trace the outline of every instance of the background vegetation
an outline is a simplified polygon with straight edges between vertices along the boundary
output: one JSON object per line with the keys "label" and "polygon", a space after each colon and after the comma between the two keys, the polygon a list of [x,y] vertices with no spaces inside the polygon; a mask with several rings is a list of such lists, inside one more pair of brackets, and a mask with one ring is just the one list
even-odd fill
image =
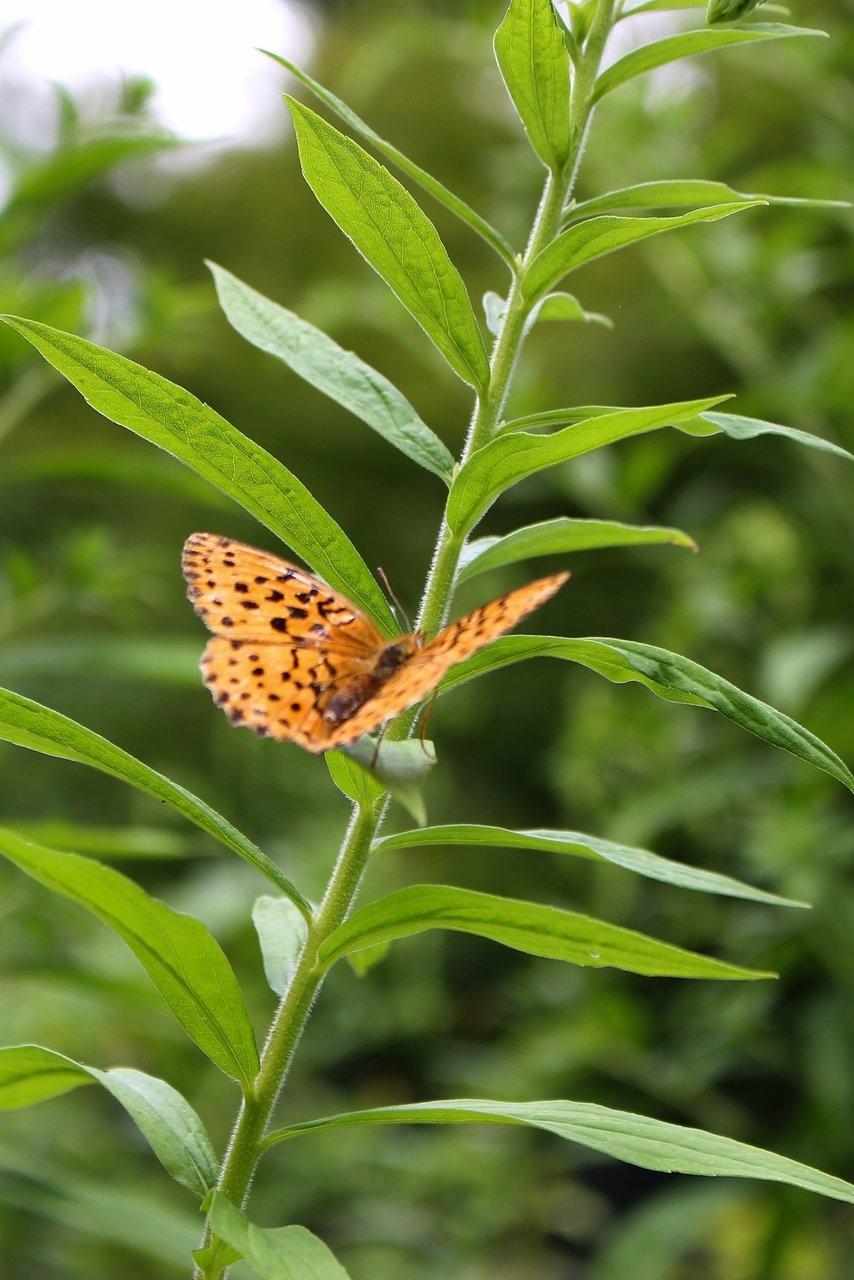
{"label": "background vegetation", "polygon": [[[463,937],[432,934],[397,947],[366,983],[337,968],[298,1058],[288,1117],[439,1096],[574,1097],[698,1124],[852,1177],[854,840],[850,800],[831,779],[744,737],[724,720],[604,683],[582,669],[542,663],[470,686],[434,714],[443,760],[428,793],[431,821],[473,820],[515,826],[537,819],[643,845],[814,902],[812,914],[690,895],[604,868],[513,851],[418,851],[374,866],[375,890],[448,877],[475,888],[563,903],[747,965],[780,970],[779,984],[653,983],[613,971],[575,972]],[[220,315],[202,258],[210,258],[333,334],[391,377],[449,444],[461,438],[469,397],[319,210],[298,174],[294,147],[227,154],[182,178],[150,178],[142,154],[170,146],[147,115],[145,86],[129,85],[112,113],[91,121],[64,98],[55,153],[30,157],[4,140],[19,184],[0,231],[2,308],[87,333],[183,384],[288,463],[412,606],[432,545],[438,509],[434,482],[347,415],[238,338]],[[233,730],[212,708],[195,672],[204,637],[184,598],[178,548],[195,527],[257,541],[253,522],[146,445],[98,418],[11,333],[0,334],[0,675],[2,683],[71,715],[214,802],[312,893],[324,884],[346,809],[319,762]],[[253,1211],[257,1221],[301,1221],[327,1239],[358,1276],[415,1280],[846,1280],[854,1245],[851,1208],[780,1187],[668,1179],[521,1130],[449,1129],[340,1132],[274,1155]],[[570,633],[627,636],[682,652],[799,718],[850,762],[854,757],[852,475],[841,462],[770,437],[742,444],[659,433],[522,485],[483,532],[565,513],[687,527],[701,546],[577,554],[571,584],[552,605]],[[816,432],[854,450],[850,213],[768,208],[593,264],[580,279],[580,299],[616,326],[544,326],[533,335],[511,409],[520,415],[554,403],[650,403],[737,390],[739,411]],[[600,109],[582,175],[581,197],[638,181],[694,174],[750,190],[852,199],[851,0],[828,0],[793,15],[833,37],[690,61],[638,82]],[[325,6],[314,74],[516,240],[529,221],[541,174],[515,126],[490,51],[495,3],[373,3]],[[0,1253],[15,1280],[131,1275],[160,1280],[199,1232],[190,1198],[184,1212],[135,1131],[101,1091],[87,1090],[5,1118],[0,1137]],[[231,1089],[174,1026],[122,944],[75,908],[0,866],[1,1039],[46,1042],[74,1057],[151,1069],[194,1097],[221,1145],[234,1112]],[[75,847],[126,860],[146,887],[201,915],[228,949],[258,1017],[272,1008],[247,915],[258,887],[250,871],[138,795],[92,772],[5,746],[0,751],[0,810],[8,824],[59,844],[73,823]],[[501,285],[485,247],[430,208],[473,296]],[[523,579],[500,570],[490,580],[496,593]]]}

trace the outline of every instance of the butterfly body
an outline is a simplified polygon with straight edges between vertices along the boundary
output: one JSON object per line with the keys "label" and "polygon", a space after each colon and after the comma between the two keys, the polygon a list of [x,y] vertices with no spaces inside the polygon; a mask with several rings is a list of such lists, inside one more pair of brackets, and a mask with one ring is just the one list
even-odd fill
{"label": "butterfly body", "polygon": [[185,542],[182,564],[190,599],[213,635],[202,657],[202,674],[216,701],[234,724],[245,724],[260,735],[293,741],[315,754],[350,742],[428,696],[447,671],[506,631],[557,591],[570,575],[562,573],[533,582],[474,611],[429,640],[421,631],[387,641],[368,617],[343,596],[306,571],[275,556],[218,535],[196,533]]}

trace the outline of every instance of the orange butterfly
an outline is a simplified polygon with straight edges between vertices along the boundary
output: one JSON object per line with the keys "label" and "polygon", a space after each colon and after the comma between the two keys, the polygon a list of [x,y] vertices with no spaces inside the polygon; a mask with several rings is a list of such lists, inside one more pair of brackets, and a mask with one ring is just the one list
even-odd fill
{"label": "orange butterfly", "polygon": [[191,534],[184,547],[182,565],[193,606],[213,633],[201,660],[204,681],[233,724],[245,724],[260,735],[293,742],[316,754],[351,742],[418,702],[434,689],[448,670],[508,630],[552,596],[570,576],[563,571],[507,593],[449,626],[430,642],[420,631],[388,642],[370,619],[346,598],[304,570],[273,555],[215,534]]}

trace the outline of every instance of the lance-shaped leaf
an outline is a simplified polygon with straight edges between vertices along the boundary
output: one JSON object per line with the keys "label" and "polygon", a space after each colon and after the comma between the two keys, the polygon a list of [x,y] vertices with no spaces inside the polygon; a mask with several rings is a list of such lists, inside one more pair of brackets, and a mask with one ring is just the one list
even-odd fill
{"label": "lance-shaped leaf", "polygon": [[741,201],[710,206],[670,217],[626,217],[603,215],[569,226],[535,257],[522,278],[522,288],[525,298],[536,300],[558,283],[564,276],[589,262],[648,238],[698,223],[713,222],[761,205],[763,201]]}
{"label": "lance-shaped leaf", "polygon": [[124,357],[45,324],[6,315],[0,318],[24,336],[53,366],[77,388],[92,407],[111,420],[172,454],[235,500],[288,545],[333,586],[343,592],[373,618],[386,635],[396,631],[393,615],[376,581],[344,532],[297,478],[276,459],[184,389]]}
{"label": "lance-shaped leaf", "polygon": [[262,1280],[349,1280],[348,1274],[323,1242],[304,1227],[262,1228],[254,1224],[216,1190],[211,1196],[209,1210],[211,1223],[217,1235],[239,1253]]}
{"label": "lance-shaped leaf", "polygon": [[500,430],[504,432],[545,427],[561,426],[584,421],[588,419],[618,412],[625,412],[627,406],[603,405],[583,405],[581,406],[569,406],[551,410],[540,411],[502,422]]}
{"label": "lance-shaped leaf", "polygon": [[366,151],[305,106],[288,97],[287,101],[294,123],[303,173],[316,198],[422,327],[460,378],[482,392],[489,382],[489,366],[483,341],[464,283],[448,256],[436,228],[406,189]]}
{"label": "lance-shaped leaf", "polygon": [[0,739],[48,755],[88,765],[131,785],[173,808],[245,859],[295,902],[307,917],[311,918],[311,906],[274,862],[223,817],[192,793],[147,766],[106,739],[53,710],[7,690],[0,689]]}
{"label": "lance-shaped leaf", "polygon": [[102,859],[125,859],[142,861],[192,859],[202,856],[202,848],[193,838],[166,827],[116,826],[77,823],[60,819],[35,820],[15,819],[13,825],[15,830],[26,839]]}
{"label": "lance-shaped leaf", "polygon": [[626,640],[606,638],[575,638],[515,635],[501,638],[451,670],[440,685],[441,693],[483,673],[535,657],[551,657],[579,663],[617,683],[637,681],[665,700],[715,710],[749,732],[826,772],[854,792],[854,776],[842,760],[824,742],[788,716],[744,692],[721,677],[682,656],[657,647]]}
{"label": "lance-shaped leaf", "polygon": [[486,325],[490,333],[496,336],[500,335],[506,315],[507,299],[492,290],[484,294],[482,301]]}
{"label": "lance-shaped leaf", "polygon": [[725,397],[715,397],[702,401],[691,401],[621,410],[580,422],[547,436],[518,432],[502,434],[474,454],[463,466],[454,480],[448,499],[447,520],[450,527],[455,532],[471,529],[502,492],[530,475],[616,441],[688,419],[721,402]]}
{"label": "lance-shaped leaf", "polygon": [[618,17],[618,21],[627,19],[638,14],[665,10],[670,11],[705,7],[707,0],[642,0],[638,3],[633,3],[629,0],[622,10]]}
{"label": "lance-shaped leaf", "polygon": [[358,766],[367,771],[405,807],[413,819],[420,825],[426,824],[426,806],[423,791],[424,783],[437,762],[433,743],[428,740],[383,741],[379,746],[375,739],[365,735],[355,742],[344,746],[341,751]]}
{"label": "lance-shaped leaf", "polygon": [[657,694],[674,701],[689,701],[715,710],[751,733],[823,770],[854,791],[854,776],[842,760],[820,739],[785,714],[746,693],[714,673],[682,656],[654,646],[628,640],[596,637],[590,640],[586,653],[592,660],[589,665],[611,679],[640,681]]}
{"label": "lance-shaped leaf", "polygon": [[570,63],[563,35],[550,0],[511,0],[508,10],[496,33],[494,41],[495,54],[505,84],[534,150],[547,168],[558,171],[564,166],[570,151]]}
{"label": "lance-shaped leaf", "polygon": [[761,4],[764,0],[709,0],[707,7],[706,20],[709,25],[726,22],[736,21],[746,16]]}
{"label": "lance-shaped leaf", "polygon": [[252,918],[261,949],[265,976],[272,991],[280,997],[284,995],[307,938],[307,921],[288,898],[262,895],[253,903]]}
{"label": "lance-shaped leaf", "polygon": [[331,779],[342,794],[362,808],[369,808],[383,792],[383,787],[373,773],[351,756],[340,750],[325,752],[324,757]]}
{"label": "lance-shaped leaf", "polygon": [[749,203],[761,202],[765,204],[811,208],[848,208],[850,203],[843,201],[771,195],[764,193],[743,193],[723,182],[701,179],[677,179],[652,181],[614,190],[578,203],[568,213],[568,220],[616,209],[639,208],[657,208],[694,206],[699,207],[731,202],[737,200]]}
{"label": "lance-shaped leaf", "polygon": [[[714,412],[703,412],[696,417],[673,423],[680,431],[698,437],[706,437],[722,433],[737,441],[750,440],[766,434],[776,435],[795,443],[829,453],[847,460],[854,460],[854,455],[830,441],[795,428],[739,415]],[[502,424],[502,433],[582,422],[593,418],[624,411],[614,406],[586,405],[568,407],[525,415]]]}
{"label": "lance-shaped leaf", "polygon": [[[552,322],[567,322],[596,323],[612,330],[613,324],[610,318],[600,313],[587,311],[575,296],[566,292],[554,292],[546,295],[532,306],[524,323],[523,336],[527,337],[537,323]],[[483,305],[487,327],[493,335],[499,336],[502,330],[506,314],[507,300],[492,290],[483,296]]]}
{"label": "lance-shaped leaf", "polygon": [[158,1159],[174,1179],[203,1199],[217,1180],[218,1166],[214,1150],[200,1117],[181,1094],[165,1081],[130,1068],[103,1071],[72,1060],[63,1055],[35,1045],[0,1048],[0,1110],[24,1107],[59,1095],[82,1085],[100,1083],[122,1105],[149,1143]]}
{"label": "lance-shaped leaf", "polygon": [[807,904],[760,890],[731,877],[688,866],[643,849],[625,845],[575,831],[557,830],[515,830],[490,825],[468,824],[449,824],[398,833],[381,838],[372,846],[376,852],[415,847],[432,846],[514,848],[576,856],[610,863],[637,874],[682,888],[784,906],[803,907]]}
{"label": "lance-shaped leaf", "polygon": [[465,202],[385,139],[380,136],[343,101],[296,65],[284,57],[266,50],[261,51],[288,70],[341,119],[355,133],[362,137],[418,185],[485,240],[498,254],[515,275],[517,265],[516,256],[512,247],[500,233]]}
{"label": "lance-shaped leaf", "polygon": [[587,311],[573,294],[561,291],[547,294],[536,303],[530,312],[524,328],[526,336],[536,323],[557,322],[570,322],[595,323],[609,329],[613,329],[613,322],[609,317],[601,313]]}
{"label": "lance-shaped leaf", "polygon": [[699,415],[697,419],[675,424],[679,430],[691,435],[704,437],[722,433],[736,440],[750,440],[766,434],[777,435],[790,441],[832,454],[850,461],[854,461],[854,454],[828,440],[797,429],[765,421],[732,414],[710,412]]}
{"label": "lance-shaped leaf", "polygon": [[683,58],[737,45],[800,36],[827,36],[823,31],[772,23],[766,24],[752,23],[743,27],[729,28],[703,28],[684,32],[651,42],[633,50],[606,69],[598,78],[593,101],[598,101],[606,94],[627,81],[651,70]]}
{"label": "lance-shaped leaf", "polygon": [[175,468],[170,459],[159,455],[148,458],[134,457],[132,466],[128,465],[127,458],[112,448],[92,448],[78,445],[70,449],[57,449],[52,445],[49,452],[22,456],[5,462],[0,477],[0,486],[75,484],[90,484],[131,489],[137,493],[148,491],[159,497],[164,495],[208,506],[220,514],[231,509],[229,500],[197,474],[182,468]]}
{"label": "lance-shaped leaf", "polygon": [[237,980],[222,949],[202,923],[191,916],[175,912],[164,903],[149,896],[140,886],[120,873],[93,860],[27,842],[13,832],[0,829],[0,852],[34,879],[89,910],[128,944],[189,1036],[218,1067],[249,1090],[259,1067],[254,1034]]}
{"label": "lance-shaped leaf", "polygon": [[97,674],[99,679],[117,678],[199,688],[199,641],[161,639],[146,635],[67,636],[61,633],[35,642],[30,638],[0,647],[0,661],[5,679],[42,674],[72,676]]}
{"label": "lance-shaped leaf", "polygon": [[563,1100],[509,1102],[486,1099],[453,1099],[358,1111],[297,1124],[267,1136],[266,1148],[301,1133],[349,1125],[419,1123],[438,1124],[485,1123],[533,1126],[639,1167],[665,1172],[707,1176],[732,1176],[779,1182],[854,1204],[854,1185],[793,1160],[707,1131],[660,1121],[653,1118],[591,1104]]}
{"label": "lance-shaped leaf", "polygon": [[231,325],[253,345],[277,357],[303,379],[348,410],[415,462],[449,482],[454,466],[454,459],[443,443],[422,420],[400,391],[382,375],[316,327],[258,292],[215,263],[209,262],[222,308]]}
{"label": "lance-shaped leaf", "polygon": [[319,952],[319,964],[327,969],[342,957],[367,947],[437,928],[473,934],[526,953],[584,966],[613,967],[639,974],[688,978],[753,979],[775,976],[764,972],[750,970],[676,947],[645,935],[583,915],[548,906],[444,885],[416,885],[397,891],[358,910],[326,939]]}
{"label": "lance-shaped leaf", "polygon": [[506,535],[485,537],[466,544],[460,562],[458,581],[463,582],[487,570],[539,556],[586,550],[637,545],[666,544],[686,547],[696,552],[698,546],[687,533],[675,528],[652,526],[639,526],[617,522],[580,518],[561,517],[520,528]]}
{"label": "lance-shaped leaf", "polygon": [[[186,144],[167,133],[133,132],[119,125],[115,130],[88,137],[74,137],[72,131],[65,132],[61,146],[43,155],[32,154],[33,158],[15,167],[17,171],[6,204],[6,213],[17,212],[29,206],[53,206],[115,170],[125,163],[139,161],[159,152],[174,150]],[[8,39],[4,32],[4,45]]]}
{"label": "lance-shaped leaf", "polygon": [[92,1076],[83,1066],[64,1056],[36,1045],[21,1045],[0,1048],[0,1110],[20,1109],[64,1094],[78,1087],[92,1083]]}

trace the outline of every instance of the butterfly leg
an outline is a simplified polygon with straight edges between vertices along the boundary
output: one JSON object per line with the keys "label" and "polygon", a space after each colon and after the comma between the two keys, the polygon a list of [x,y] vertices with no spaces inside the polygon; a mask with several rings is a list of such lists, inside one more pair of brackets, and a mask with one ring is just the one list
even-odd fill
{"label": "butterfly leg", "polygon": [[435,753],[432,753],[427,749],[425,741],[426,728],[438,694],[438,686],[433,692],[426,706],[421,719],[419,727],[419,741],[422,749],[430,761],[435,762],[437,758]]}
{"label": "butterfly leg", "polygon": [[377,737],[374,751],[370,765],[371,770],[375,769],[378,759],[381,747],[389,722],[385,722],[380,728]]}

